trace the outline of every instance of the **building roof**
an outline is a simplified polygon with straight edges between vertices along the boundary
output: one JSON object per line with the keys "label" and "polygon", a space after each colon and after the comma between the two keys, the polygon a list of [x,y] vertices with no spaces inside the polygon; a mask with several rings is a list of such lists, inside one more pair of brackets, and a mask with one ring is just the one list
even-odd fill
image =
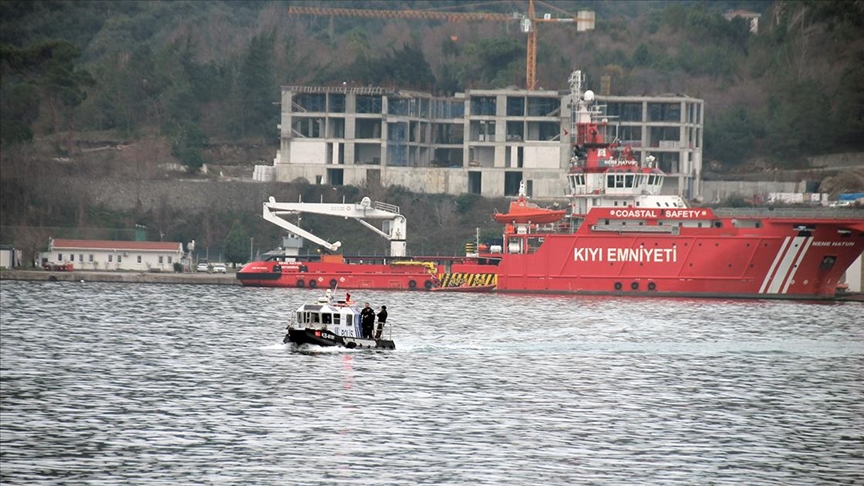
{"label": "building roof", "polygon": [[178,242],[157,242],[135,241],[95,240],[51,239],[49,246],[51,250],[64,249],[116,250],[125,251],[182,251],[182,243]]}

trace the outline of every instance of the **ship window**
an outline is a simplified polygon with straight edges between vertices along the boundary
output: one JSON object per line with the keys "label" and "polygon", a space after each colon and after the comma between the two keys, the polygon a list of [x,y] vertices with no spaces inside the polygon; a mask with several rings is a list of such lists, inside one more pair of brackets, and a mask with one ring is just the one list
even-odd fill
{"label": "ship window", "polygon": [[615,187],[614,182],[615,179],[613,175],[608,175],[607,178],[607,187],[612,188],[614,188]]}
{"label": "ship window", "polygon": [[320,323],[320,314],[318,313],[310,313],[311,320],[309,320],[313,323]]}
{"label": "ship window", "polygon": [[333,314],[333,322],[335,325],[339,325],[341,322],[341,315],[337,313],[338,314]]}
{"label": "ship window", "polygon": [[322,316],[322,323],[325,324],[332,324],[332,314],[327,313],[323,313]]}
{"label": "ship window", "polygon": [[303,317],[303,313],[301,312],[297,312],[296,318],[298,323],[302,323],[304,322]]}
{"label": "ship window", "polygon": [[113,262],[113,255],[108,255],[108,260],[106,260],[110,263]]}
{"label": "ship window", "polygon": [[638,208],[641,204],[639,201],[636,201],[636,205]]}
{"label": "ship window", "polygon": [[718,228],[722,228],[722,221],[715,221],[714,224],[715,227]]}
{"label": "ship window", "polygon": [[630,188],[634,187],[634,176],[632,175],[626,175],[625,178],[625,187]]}
{"label": "ship window", "polygon": [[58,255],[58,261],[63,261],[63,255],[64,254],[60,253]]}

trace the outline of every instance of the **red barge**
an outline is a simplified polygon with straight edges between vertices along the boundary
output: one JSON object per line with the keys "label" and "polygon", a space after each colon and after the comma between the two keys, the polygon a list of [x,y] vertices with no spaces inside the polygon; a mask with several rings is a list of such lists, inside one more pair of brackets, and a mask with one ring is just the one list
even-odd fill
{"label": "red barge", "polygon": [[[323,247],[330,252],[314,259],[305,258],[298,254],[278,254],[269,256],[266,260],[251,262],[237,272],[237,278],[246,286],[347,289],[408,290],[422,289],[429,290],[438,285],[438,266],[431,262],[414,260],[406,256],[406,220],[398,207],[365,198],[358,204],[310,203],[278,203],[272,197],[263,206],[263,218],[285,229],[294,235],[307,239]],[[303,213],[309,213],[334,216],[353,219],[390,241],[390,255],[386,257],[379,256],[346,258],[337,252],[341,247],[341,242],[330,243],[288,221],[285,216],[298,215]],[[371,219],[384,220],[384,230],[379,229],[367,220]]]}
{"label": "red barge", "polygon": [[[342,288],[399,289],[427,289],[475,286],[507,293],[598,294],[648,296],[807,299],[833,299],[845,271],[864,252],[864,211],[853,209],[715,209],[689,206],[680,196],[660,194],[665,174],[654,166],[651,155],[641,162],[633,157],[629,147],[619,145],[590,90],[582,91],[583,76],[576,70],[571,78],[573,156],[568,173],[569,209],[544,209],[528,202],[523,190],[508,212],[495,214],[493,219],[505,225],[502,245],[481,246],[484,250],[444,264],[412,260],[405,262],[404,219],[391,207],[376,215],[392,219],[389,234],[363,222],[391,240],[391,263],[378,265],[337,262],[253,262],[237,273],[242,284],[298,287],[336,285]],[[331,205],[326,214],[355,217],[381,210],[366,199],[358,205]],[[270,211],[279,211],[279,204],[270,200]]]}

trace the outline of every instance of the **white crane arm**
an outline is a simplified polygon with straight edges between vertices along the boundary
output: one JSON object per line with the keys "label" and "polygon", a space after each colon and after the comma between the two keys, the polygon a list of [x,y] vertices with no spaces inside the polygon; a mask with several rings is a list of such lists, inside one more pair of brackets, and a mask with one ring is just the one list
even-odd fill
{"label": "white crane arm", "polygon": [[[275,198],[270,197],[268,202],[263,203],[263,218],[297,235],[307,239],[332,251],[336,251],[341,245],[340,241],[332,244],[297,226],[285,220],[281,215],[294,215],[306,213],[352,218],[391,242],[391,256],[406,256],[406,244],[405,237],[407,224],[405,217],[400,214],[398,207],[376,202],[375,207],[367,196],[359,203],[355,204],[311,203],[276,203]],[[389,234],[377,228],[364,219],[385,219],[391,221]]]}
{"label": "white crane arm", "polygon": [[264,203],[263,218],[268,221],[281,227],[292,233],[307,239],[319,245],[324,247],[333,252],[337,251],[341,246],[341,242],[338,241],[332,244],[297,226],[287,221],[279,216],[279,212],[272,211],[267,207],[267,203]]}

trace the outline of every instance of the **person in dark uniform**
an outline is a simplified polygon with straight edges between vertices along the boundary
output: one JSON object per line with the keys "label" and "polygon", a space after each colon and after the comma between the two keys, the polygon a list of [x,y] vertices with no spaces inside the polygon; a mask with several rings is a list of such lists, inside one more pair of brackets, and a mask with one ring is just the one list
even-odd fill
{"label": "person in dark uniform", "polygon": [[377,314],[378,318],[378,323],[377,330],[375,338],[379,340],[383,332],[383,328],[386,322],[388,314],[387,313],[386,306],[382,305],[379,313]]}
{"label": "person in dark uniform", "polygon": [[372,338],[372,334],[374,326],[375,317],[375,313],[367,301],[361,313],[361,323],[363,338]]}

